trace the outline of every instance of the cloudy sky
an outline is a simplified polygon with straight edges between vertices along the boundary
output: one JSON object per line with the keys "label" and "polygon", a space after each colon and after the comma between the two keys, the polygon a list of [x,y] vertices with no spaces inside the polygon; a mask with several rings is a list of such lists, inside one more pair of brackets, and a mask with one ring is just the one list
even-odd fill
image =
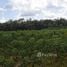
{"label": "cloudy sky", "polygon": [[61,18],[59,17],[66,18],[67,18],[67,0],[0,0],[0,21],[4,21],[10,19],[17,19],[22,18],[29,19],[27,18],[38,19],[46,19],[49,18],[47,19],[51,18],[49,19],[57,18]]}

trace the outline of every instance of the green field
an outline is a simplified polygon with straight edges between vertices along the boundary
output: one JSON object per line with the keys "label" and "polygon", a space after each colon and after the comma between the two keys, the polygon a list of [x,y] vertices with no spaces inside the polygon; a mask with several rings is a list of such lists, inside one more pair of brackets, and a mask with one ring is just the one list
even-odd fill
{"label": "green field", "polygon": [[[0,31],[0,67],[67,67],[67,29],[51,29],[53,30],[49,29],[45,29],[41,30],[25,30],[21,31],[23,30],[13,31]],[[40,53],[40,54],[38,57],[38,53]],[[54,55],[49,55],[49,54],[53,54]]]}

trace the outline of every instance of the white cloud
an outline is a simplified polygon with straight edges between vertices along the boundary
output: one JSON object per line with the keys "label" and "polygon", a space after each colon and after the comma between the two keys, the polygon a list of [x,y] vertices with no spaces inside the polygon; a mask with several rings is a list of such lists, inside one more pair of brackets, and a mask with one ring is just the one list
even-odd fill
{"label": "white cloud", "polygon": [[47,1],[49,0],[40,0],[42,1],[38,0],[11,0],[11,1],[13,8],[13,9],[17,9],[22,10],[22,8],[27,9],[34,9],[41,8],[47,6]]}
{"label": "white cloud", "polygon": [[0,7],[0,12],[2,12],[6,11],[6,9]]}
{"label": "white cloud", "polygon": [[4,18],[4,12],[7,10],[1,7],[0,8],[0,22],[5,22],[6,20],[5,16]]}
{"label": "white cloud", "polygon": [[0,23],[3,23],[7,21],[7,19],[5,17],[4,19],[0,19]]}
{"label": "white cloud", "polygon": [[[66,15],[67,9],[67,0],[10,0],[10,5],[12,6],[12,10],[15,11],[17,11],[17,17],[16,18],[22,17],[29,18],[27,17],[38,18],[50,18],[63,17],[67,18],[67,13]],[[49,6],[51,7],[48,7]]]}

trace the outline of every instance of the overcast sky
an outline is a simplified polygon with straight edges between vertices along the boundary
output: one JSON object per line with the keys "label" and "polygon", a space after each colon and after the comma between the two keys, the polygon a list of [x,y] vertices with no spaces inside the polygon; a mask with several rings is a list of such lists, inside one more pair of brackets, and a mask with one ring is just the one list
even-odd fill
{"label": "overcast sky", "polygon": [[67,0],[0,0],[0,21],[4,21],[10,19],[15,19],[24,18],[29,19],[27,18],[38,19],[44,19],[51,18],[49,19],[57,18],[61,18],[59,17],[66,18],[67,18]]}

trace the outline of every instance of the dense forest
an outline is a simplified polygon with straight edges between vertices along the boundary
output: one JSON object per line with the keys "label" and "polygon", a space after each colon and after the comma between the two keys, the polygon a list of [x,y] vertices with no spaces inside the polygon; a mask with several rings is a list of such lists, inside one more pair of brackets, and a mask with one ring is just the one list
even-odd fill
{"label": "dense forest", "polygon": [[25,20],[22,18],[23,19],[15,20],[10,20],[4,23],[0,23],[0,30],[10,30],[8,31],[13,30],[38,30],[48,28],[59,28],[57,27],[62,28],[60,27],[64,28],[67,27],[67,20],[62,18],[58,19],[51,20],[51,19],[40,20],[36,20],[28,19],[30,20]]}

